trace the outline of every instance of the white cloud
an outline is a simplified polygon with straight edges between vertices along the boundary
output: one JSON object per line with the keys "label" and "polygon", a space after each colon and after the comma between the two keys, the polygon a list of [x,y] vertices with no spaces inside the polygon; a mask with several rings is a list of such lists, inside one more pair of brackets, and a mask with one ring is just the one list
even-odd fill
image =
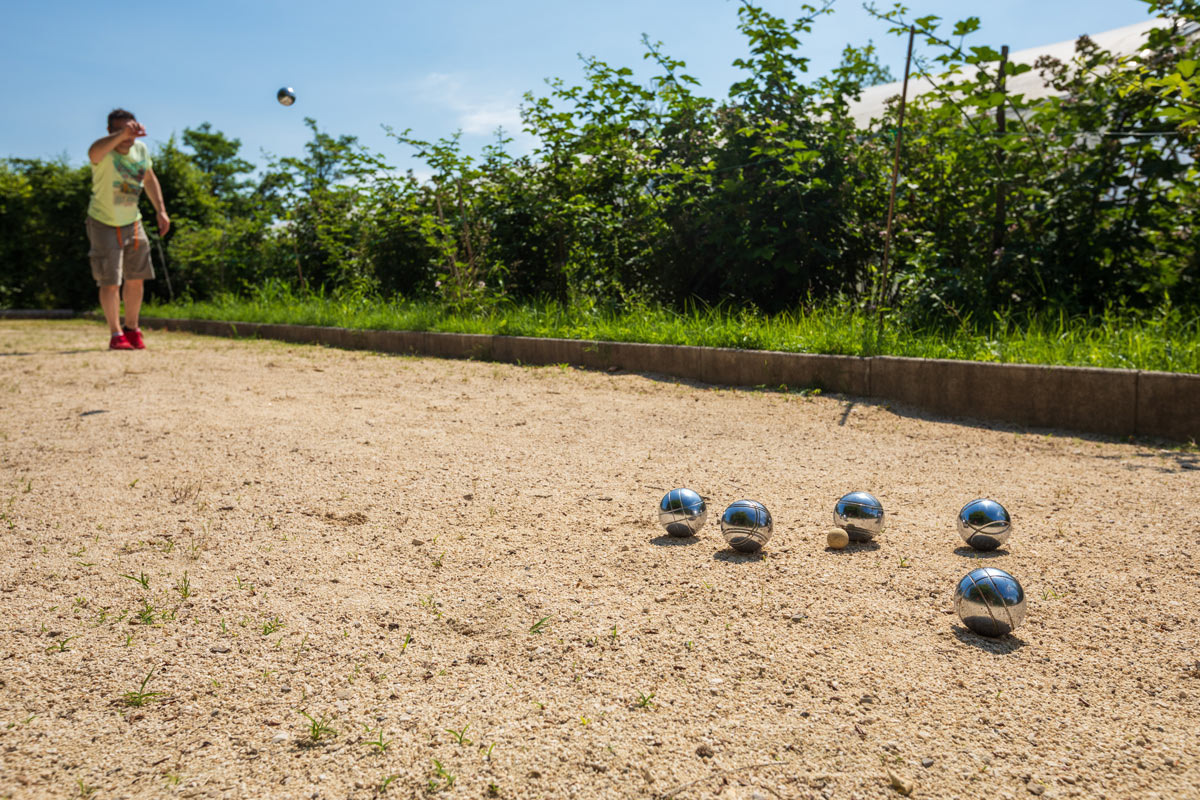
{"label": "white cloud", "polygon": [[493,134],[499,127],[510,133],[521,131],[521,119],[517,108],[479,107],[478,108],[461,110],[460,124],[464,132],[470,134]]}
{"label": "white cloud", "polygon": [[453,112],[456,118],[456,125],[464,134],[476,136],[491,136],[501,127],[507,136],[513,138],[513,149],[519,152],[528,151],[535,143],[534,138],[523,132],[519,109],[521,101],[520,95],[514,92],[505,92],[498,95],[486,93],[481,87],[473,86],[460,75],[446,73],[432,72],[421,78],[416,87],[417,94],[427,103],[445,108]]}

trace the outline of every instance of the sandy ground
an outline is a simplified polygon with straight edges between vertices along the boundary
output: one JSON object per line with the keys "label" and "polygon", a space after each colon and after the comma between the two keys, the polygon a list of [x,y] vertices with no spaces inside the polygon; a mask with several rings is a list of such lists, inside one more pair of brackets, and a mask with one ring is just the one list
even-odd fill
{"label": "sandy ground", "polygon": [[[0,797],[366,798],[380,796],[841,798],[932,797],[1200,797],[1200,455],[1189,449],[957,423],[858,400],[701,387],[639,375],[393,357],[302,346],[149,333],[147,352],[106,353],[103,327],[87,322],[0,322]],[[955,581],[979,565],[999,566],[1020,578],[1030,599],[1027,621],[1012,636],[988,641],[965,630],[951,609]],[[825,549],[834,499],[855,488],[877,493],[890,514],[879,544]],[[952,522],[963,502],[986,494],[1006,504],[1016,523],[1007,548],[982,559],[961,546]],[[764,501],[777,524],[764,558],[727,550],[716,524],[721,508],[742,497]],[[691,486],[709,499],[709,522],[695,539],[669,540],[655,522],[656,501],[672,486]]]}

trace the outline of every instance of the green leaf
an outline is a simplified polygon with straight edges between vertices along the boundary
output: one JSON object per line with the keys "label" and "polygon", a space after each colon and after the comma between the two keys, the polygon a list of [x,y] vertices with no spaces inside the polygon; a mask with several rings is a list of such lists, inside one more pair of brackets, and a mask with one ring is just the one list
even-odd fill
{"label": "green leaf", "polygon": [[956,23],[953,30],[953,35],[957,37],[965,36],[978,30],[980,26],[980,19],[977,17],[970,17]]}

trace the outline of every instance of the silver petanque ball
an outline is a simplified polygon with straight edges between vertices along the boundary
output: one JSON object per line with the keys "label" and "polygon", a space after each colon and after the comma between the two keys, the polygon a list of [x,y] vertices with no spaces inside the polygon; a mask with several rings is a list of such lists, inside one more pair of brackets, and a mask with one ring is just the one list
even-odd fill
{"label": "silver petanque ball", "polygon": [[961,579],[956,588],[954,596],[954,608],[959,617],[968,628],[982,636],[999,637],[1011,632],[1020,625],[1026,614],[1027,606],[1025,594],[1019,582],[1010,574],[997,568],[985,567],[974,570]]}
{"label": "silver petanque ball", "polygon": [[752,553],[758,552],[767,543],[773,532],[773,521],[770,513],[762,503],[752,500],[738,500],[727,507],[723,513],[720,522],[722,534],[731,547],[741,552]]}
{"label": "silver petanque ball", "polygon": [[658,520],[666,529],[668,534],[675,537],[688,537],[697,534],[706,521],[707,513],[706,503],[695,491],[685,488],[675,488],[664,495],[659,505]]}
{"label": "silver petanque ball", "polygon": [[286,106],[290,106],[295,102],[296,98],[294,90],[290,87],[283,87],[278,90],[277,95],[277,99],[280,104]]}
{"label": "silver petanque ball", "polygon": [[1011,534],[1012,526],[1010,515],[1000,503],[989,499],[979,498],[968,503],[960,510],[957,520],[958,532],[965,542],[974,549],[985,551],[994,550],[1004,544]]}
{"label": "silver petanque ball", "polygon": [[851,540],[860,542],[872,540],[883,531],[885,514],[880,501],[869,492],[857,491],[845,495],[837,501],[834,511],[834,523],[845,531]]}

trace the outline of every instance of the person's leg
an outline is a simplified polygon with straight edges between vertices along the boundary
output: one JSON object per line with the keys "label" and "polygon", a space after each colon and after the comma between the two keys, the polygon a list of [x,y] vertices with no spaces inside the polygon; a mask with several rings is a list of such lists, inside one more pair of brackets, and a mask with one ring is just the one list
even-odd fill
{"label": "person's leg", "polygon": [[110,329],[109,350],[130,350],[135,349],[120,328],[119,321],[120,297],[120,285],[101,285],[99,289],[100,302]]}
{"label": "person's leg", "polygon": [[120,300],[119,293],[120,287],[115,285],[99,287],[99,298],[111,335],[121,334],[121,329],[119,317],[119,306]]}
{"label": "person's leg", "polygon": [[140,309],[144,293],[144,281],[140,279],[130,279],[125,279],[123,295],[125,315],[125,327],[131,330],[139,330]]}
{"label": "person's leg", "polygon": [[116,335],[121,333],[119,310],[123,259],[117,229],[98,222],[90,217],[86,217],[86,226],[89,242],[89,257],[92,275],[98,287],[100,303],[111,334]]}
{"label": "person's leg", "polygon": [[138,222],[131,227],[123,255],[125,318],[125,335],[133,347],[140,350],[145,348],[144,339],[139,327],[140,319],[140,310],[144,295],[144,281],[155,278],[152,261],[150,257],[150,245],[143,226]]}

